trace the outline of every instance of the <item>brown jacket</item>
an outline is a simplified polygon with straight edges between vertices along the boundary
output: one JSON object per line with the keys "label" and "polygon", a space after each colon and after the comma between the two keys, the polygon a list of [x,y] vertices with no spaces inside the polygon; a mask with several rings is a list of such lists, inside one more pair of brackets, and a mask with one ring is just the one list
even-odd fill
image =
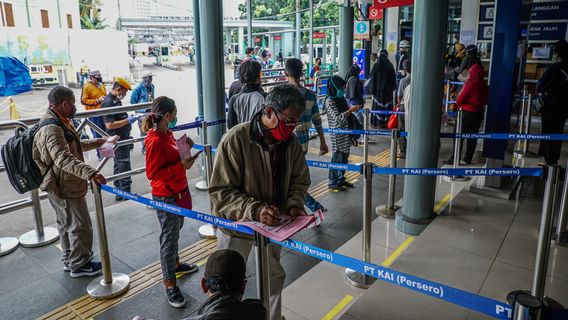
{"label": "brown jacket", "polygon": [[[72,141],[68,142],[65,136],[64,131],[59,125],[47,125],[39,129],[34,138],[33,145],[33,158],[41,171],[45,175],[44,180],[40,187],[41,190],[54,192],[59,198],[66,199],[82,198],[87,192],[87,181],[98,171],[84,162],[83,151],[88,151],[98,147],[96,140],[80,141],[79,137],[75,131],[69,132],[72,136]],[[57,115],[53,111],[48,109],[47,113],[42,117],[41,121],[52,118],[57,119]],[[46,172],[52,162],[53,166]]]}
{"label": "brown jacket", "polygon": [[[305,197],[311,181],[308,169],[302,148],[294,136],[283,143],[284,160],[280,181],[273,181],[270,154],[253,136],[254,125],[250,125],[258,118],[258,114],[252,121],[237,125],[227,132],[218,146],[214,168],[209,184],[208,190],[212,204],[212,211],[214,215],[229,219],[243,221],[259,221],[258,215],[261,208],[279,198],[281,202],[278,206],[281,212],[286,212],[293,207],[304,208]],[[251,239],[252,236],[222,229],[225,233],[237,237]],[[283,194],[274,196],[273,183],[279,183]]]}

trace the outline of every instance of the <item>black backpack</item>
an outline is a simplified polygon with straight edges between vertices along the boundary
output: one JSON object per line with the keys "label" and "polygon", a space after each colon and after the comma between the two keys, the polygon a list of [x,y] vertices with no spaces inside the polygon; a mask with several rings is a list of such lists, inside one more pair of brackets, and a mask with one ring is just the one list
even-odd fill
{"label": "black backpack", "polygon": [[[29,128],[25,129],[19,128],[16,131],[15,136],[11,137],[2,148],[1,152],[4,165],[10,182],[16,191],[21,194],[38,188],[43,181],[45,175],[41,173],[39,168],[33,159],[32,153],[33,145],[33,140],[35,135],[41,127],[54,124],[59,126],[63,129],[67,142],[72,141],[74,138],[65,125],[59,119],[47,119]],[[54,164],[49,164],[46,175]]]}

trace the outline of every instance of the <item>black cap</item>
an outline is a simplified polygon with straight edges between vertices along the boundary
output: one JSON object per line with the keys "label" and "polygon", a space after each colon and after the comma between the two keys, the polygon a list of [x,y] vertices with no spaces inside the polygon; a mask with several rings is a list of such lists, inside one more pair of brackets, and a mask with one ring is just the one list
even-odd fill
{"label": "black cap", "polygon": [[466,53],[469,55],[477,55],[478,49],[476,45],[471,44],[466,47]]}
{"label": "black cap", "polygon": [[218,250],[209,256],[204,273],[204,277],[213,277],[215,276],[224,278],[243,279],[246,277],[246,265],[242,256],[236,251],[228,249],[221,249],[223,250]]}

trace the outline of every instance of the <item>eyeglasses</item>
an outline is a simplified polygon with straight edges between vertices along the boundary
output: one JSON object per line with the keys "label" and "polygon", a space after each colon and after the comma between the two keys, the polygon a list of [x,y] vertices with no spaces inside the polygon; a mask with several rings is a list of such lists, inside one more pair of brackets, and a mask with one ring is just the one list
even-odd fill
{"label": "eyeglasses", "polygon": [[300,123],[300,121],[294,121],[285,116],[284,114],[277,110],[273,108],[273,109],[277,115],[277,117],[283,120],[284,120],[285,123],[287,127],[295,127],[299,125]]}

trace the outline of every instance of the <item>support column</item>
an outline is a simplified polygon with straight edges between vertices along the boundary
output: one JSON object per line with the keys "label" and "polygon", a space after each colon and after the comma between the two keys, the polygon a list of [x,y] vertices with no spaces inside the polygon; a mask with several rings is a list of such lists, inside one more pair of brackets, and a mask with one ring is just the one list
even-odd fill
{"label": "support column", "polygon": [[[503,0],[495,2],[495,19],[491,55],[491,64],[489,70],[489,95],[485,126],[485,133],[508,133],[509,129],[513,94],[512,90],[515,79],[515,63],[517,52],[517,38],[520,28],[522,0]],[[487,158],[487,167],[501,167],[503,162],[508,141],[504,140],[486,140],[483,144],[483,157]],[[503,180],[501,177],[487,177],[485,181],[485,187],[500,188]]]}
{"label": "support column", "polygon": [[[412,86],[411,93],[412,101],[420,101],[420,108],[414,108],[410,119],[406,166],[410,168],[437,168],[439,145],[440,117],[440,103],[442,96],[444,57],[448,0],[416,0],[414,6],[414,20],[413,29],[415,34],[412,53],[413,69],[413,82],[421,85]],[[403,232],[416,235],[425,229],[434,216],[433,210],[435,195],[436,177],[424,176],[405,176],[403,206],[396,214],[396,228]]]}
{"label": "support column", "polygon": [[231,47],[232,31],[230,29],[226,29],[225,32],[225,47],[227,50]]}
{"label": "support column", "polygon": [[324,31],[326,35],[325,36],[323,39],[323,43],[322,58],[322,63],[325,64],[327,63],[327,49],[328,45],[327,40],[327,32]]}
{"label": "support column", "polygon": [[349,0],[345,0],[343,5],[340,9],[340,24],[339,31],[340,29],[339,62],[339,76],[344,78],[349,71],[352,64],[353,48],[354,9],[351,5]]}
{"label": "support column", "polygon": [[333,29],[332,32],[331,42],[332,42],[330,47],[331,51],[331,55],[332,65],[334,65],[335,67],[336,61],[336,56],[337,44],[336,29]]}
{"label": "support column", "polygon": [[308,66],[308,70],[311,70],[313,63],[314,56],[313,37],[313,0],[309,0],[309,45]]}
{"label": "support column", "polygon": [[238,40],[239,54],[244,55],[245,53],[246,48],[244,38],[244,27],[239,27],[238,30]]}
{"label": "support column", "polygon": [[202,120],[204,118],[203,101],[202,61],[201,48],[201,36],[200,32],[201,28],[199,8],[199,0],[193,0],[194,24],[194,44],[195,56],[197,88],[198,120]]}
{"label": "support column", "polygon": [[301,7],[301,0],[296,0],[296,26],[295,47],[295,56],[299,59],[301,59],[301,15],[300,11]]}
{"label": "support column", "polygon": [[275,59],[277,54],[276,49],[275,51],[274,35],[270,34],[268,36],[268,47],[270,52],[271,52],[273,59]]}
{"label": "support column", "polygon": [[246,44],[250,47],[255,47],[254,45],[252,31],[252,0],[247,0],[247,40],[248,44]]}
{"label": "support column", "polygon": [[[207,70],[216,77],[202,77],[203,85],[203,98],[205,117],[205,121],[212,121],[225,119],[225,93],[224,89],[225,81],[224,77],[223,46],[223,25],[222,0],[210,0],[206,1],[200,1],[199,5],[200,25],[200,33],[202,42],[201,49],[203,66],[203,70]],[[219,125],[207,128],[208,143],[215,147],[218,145],[223,133],[223,126]]]}

